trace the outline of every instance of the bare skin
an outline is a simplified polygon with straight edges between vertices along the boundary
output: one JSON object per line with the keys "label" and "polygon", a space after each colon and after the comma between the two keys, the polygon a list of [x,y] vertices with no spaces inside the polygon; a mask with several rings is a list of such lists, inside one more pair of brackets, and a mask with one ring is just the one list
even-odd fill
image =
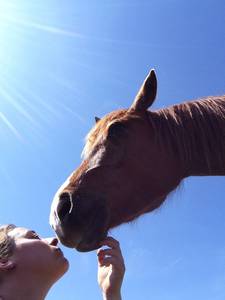
{"label": "bare skin", "polygon": [[[45,239],[41,238],[35,231],[20,227],[17,227],[8,233],[15,242],[13,254],[8,258],[0,258],[0,300],[44,300],[50,289],[68,270],[69,264],[63,253],[58,246],[58,239],[54,237]],[[108,250],[99,249],[98,254],[98,280],[103,296],[103,300],[121,300],[120,290],[124,273],[124,265],[122,255],[117,241],[112,238],[108,238],[102,242],[102,246],[109,246]]]}
{"label": "bare skin", "polygon": [[56,281],[63,276],[68,269],[69,263],[58,246],[58,241],[55,237],[44,239],[38,236],[35,231],[20,227],[17,227],[7,234],[15,241],[13,253],[9,258],[0,259],[0,275],[2,279],[0,287],[0,299],[9,300],[44,300],[49,290]]}
{"label": "bare skin", "polygon": [[119,242],[111,237],[107,237],[101,244],[103,246],[107,246],[110,248],[104,249],[100,249],[97,251],[98,255],[98,283],[102,290],[103,298],[105,300],[121,300],[121,287],[125,271],[125,266],[123,258],[120,247]]}

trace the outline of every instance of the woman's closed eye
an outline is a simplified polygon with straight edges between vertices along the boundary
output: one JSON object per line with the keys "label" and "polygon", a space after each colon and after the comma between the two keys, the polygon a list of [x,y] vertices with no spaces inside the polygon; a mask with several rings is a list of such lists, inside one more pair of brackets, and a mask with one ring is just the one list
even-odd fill
{"label": "woman's closed eye", "polygon": [[27,238],[32,239],[36,239],[40,240],[41,239],[38,234],[34,231],[29,231],[27,234]]}

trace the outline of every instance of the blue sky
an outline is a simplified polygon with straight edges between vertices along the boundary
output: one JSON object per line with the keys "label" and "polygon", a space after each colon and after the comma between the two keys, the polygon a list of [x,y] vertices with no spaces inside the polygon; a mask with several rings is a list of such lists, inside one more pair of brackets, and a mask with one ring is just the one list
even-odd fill
{"label": "blue sky", "polygon": [[[1,200],[0,223],[13,223],[35,229],[45,237],[53,234],[48,222],[50,204],[55,192],[71,171],[79,165],[85,136],[93,124],[95,115],[100,117],[116,108],[129,107],[143,79],[151,68],[156,68],[159,85],[157,101],[152,109],[160,108],[187,100],[209,95],[225,94],[225,5],[223,0],[188,1],[180,0],[135,1],[109,0],[76,1],[72,0],[29,0],[0,0],[0,172]],[[131,300],[142,299],[164,300],[187,299],[221,300],[225,298],[225,239],[224,202],[225,182],[224,177],[196,177],[187,179],[159,210],[141,218],[132,224],[122,226],[112,231],[112,235],[120,240],[127,268],[123,289],[123,298]],[[70,270],[48,295],[47,300],[102,299],[96,280],[96,253],[78,253],[70,249],[63,248],[71,264]]]}

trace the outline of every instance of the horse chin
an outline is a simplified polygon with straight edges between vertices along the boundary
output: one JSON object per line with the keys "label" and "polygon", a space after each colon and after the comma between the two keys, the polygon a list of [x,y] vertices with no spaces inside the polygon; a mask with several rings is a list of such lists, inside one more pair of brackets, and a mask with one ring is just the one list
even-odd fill
{"label": "horse chin", "polygon": [[104,233],[103,233],[101,237],[96,240],[89,241],[83,240],[75,247],[76,250],[80,252],[87,252],[95,250],[101,247],[101,246],[100,242],[105,239],[107,235],[107,231]]}
{"label": "horse chin", "polygon": [[106,224],[100,224],[103,226],[96,226],[98,227],[93,226],[93,225],[86,229],[85,233],[84,231],[81,240],[77,243],[76,247],[75,247],[77,251],[82,252],[86,252],[90,251],[95,250],[101,247],[100,242],[104,240],[106,238],[108,231]]}
{"label": "horse chin", "polygon": [[68,219],[54,227],[57,236],[62,244],[67,247],[75,249],[80,252],[86,252],[91,251],[97,249],[101,246],[100,242],[106,238],[108,231],[108,216],[107,214],[99,216],[96,214],[94,218],[91,218],[90,224],[82,224],[78,225],[73,219]]}
{"label": "horse chin", "polygon": [[101,247],[100,242],[106,238],[108,230],[104,230],[100,235],[99,231],[97,234],[91,231],[81,236],[78,239],[77,235],[75,238],[72,233],[69,237],[61,234],[61,230],[56,230],[56,233],[58,238],[63,245],[70,248],[73,248],[80,252],[87,252],[95,250]]}

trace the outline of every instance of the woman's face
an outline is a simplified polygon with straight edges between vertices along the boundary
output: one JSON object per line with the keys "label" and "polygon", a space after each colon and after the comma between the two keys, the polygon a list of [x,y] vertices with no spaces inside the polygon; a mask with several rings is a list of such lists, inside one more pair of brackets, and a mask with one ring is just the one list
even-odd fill
{"label": "woman's face", "polygon": [[15,263],[16,268],[20,269],[24,274],[37,276],[44,280],[50,280],[55,281],[58,279],[67,271],[69,264],[63,253],[57,245],[59,241],[55,238],[49,238],[43,239],[39,237],[35,231],[20,227],[17,227],[8,233],[14,239],[15,243],[15,248],[12,257]]}

